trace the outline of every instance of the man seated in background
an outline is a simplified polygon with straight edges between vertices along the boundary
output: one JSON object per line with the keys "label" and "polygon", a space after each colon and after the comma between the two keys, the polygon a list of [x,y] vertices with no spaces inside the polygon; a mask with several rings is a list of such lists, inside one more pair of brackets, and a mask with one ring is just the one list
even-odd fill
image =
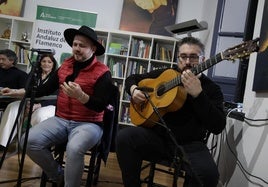
{"label": "man seated in background", "polygon": [[[27,73],[15,67],[16,64],[18,59],[16,53],[13,51],[9,49],[3,49],[5,50],[0,50],[0,87],[0,95],[2,95],[2,89],[7,87],[13,90],[11,91],[15,93],[16,93],[19,89],[24,88],[26,83],[27,77]],[[0,109],[3,111],[12,100],[6,99],[2,99],[0,103]],[[1,144],[0,146],[0,150],[3,150],[4,148]]]}
{"label": "man seated in background", "polygon": [[[27,78],[27,73],[15,67],[16,64],[18,59],[16,53],[13,51],[9,49],[3,49],[5,50],[0,50],[0,88],[1,90],[6,87],[8,87],[15,90],[12,91],[16,92],[18,90],[16,89],[24,88]],[[0,108],[2,108],[6,107],[7,103],[0,102]],[[1,93],[0,91],[0,95],[2,95]]]}

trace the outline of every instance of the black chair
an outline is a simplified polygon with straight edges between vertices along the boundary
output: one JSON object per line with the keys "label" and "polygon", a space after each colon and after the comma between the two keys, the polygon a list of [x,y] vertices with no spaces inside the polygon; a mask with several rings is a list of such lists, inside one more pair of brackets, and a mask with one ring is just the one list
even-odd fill
{"label": "black chair", "polygon": [[[147,163],[143,165],[142,170],[142,171],[146,169],[147,168],[149,168],[149,173],[145,178],[141,179],[142,184],[143,183],[147,183],[147,187],[164,187],[163,185],[155,183],[154,181],[155,171],[159,171],[163,173],[168,174],[172,176],[172,185],[173,187],[177,187],[178,183],[178,179],[181,178],[181,181],[185,181],[187,177],[191,176],[191,178],[196,177],[190,170],[189,165],[186,161],[185,163],[180,157],[174,158],[176,157],[168,159],[164,159],[157,161],[146,161]],[[207,144],[209,138],[211,134],[210,132],[207,132],[203,142]],[[182,186],[187,187],[187,183]],[[216,148],[214,146],[210,148],[212,149]],[[196,180],[200,180],[198,179],[196,178]]]}
{"label": "black chair", "polygon": [[182,165],[183,163],[178,157],[176,161],[173,160],[175,159],[165,159],[158,161],[146,161],[147,163],[142,167],[142,171],[146,169],[147,168],[149,168],[149,173],[145,178],[141,179],[142,184],[143,183],[147,183],[147,187],[163,187],[165,186],[154,182],[155,172],[158,171],[172,176],[172,185],[173,187],[177,187],[178,179],[181,178],[184,180],[186,172],[184,171]]}
{"label": "black chair", "polygon": [[[104,124],[103,135],[100,141],[90,150],[85,154],[90,156],[88,166],[85,162],[84,170],[87,174],[86,187],[89,187],[97,184],[102,160],[106,163],[108,156],[109,152],[115,152],[115,137],[117,133],[118,127],[118,113],[120,94],[117,86],[112,86],[111,95],[109,105],[104,112],[103,122]],[[60,145],[52,149],[55,158],[64,168],[64,156],[66,144]],[[41,178],[40,187],[45,187],[47,182],[50,182],[47,176],[43,170]],[[56,183],[52,183],[52,187],[57,187]]]}

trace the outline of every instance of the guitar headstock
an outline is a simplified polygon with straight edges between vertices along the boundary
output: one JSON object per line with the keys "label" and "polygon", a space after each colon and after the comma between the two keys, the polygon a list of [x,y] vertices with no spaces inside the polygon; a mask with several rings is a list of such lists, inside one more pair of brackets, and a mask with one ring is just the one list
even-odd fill
{"label": "guitar headstock", "polygon": [[229,48],[223,52],[222,53],[222,59],[229,60],[235,61],[233,60],[237,59],[241,59],[249,57],[250,54],[259,50],[259,46],[258,41],[259,43],[259,38],[257,38],[253,40],[246,41],[240,44],[233,47]]}

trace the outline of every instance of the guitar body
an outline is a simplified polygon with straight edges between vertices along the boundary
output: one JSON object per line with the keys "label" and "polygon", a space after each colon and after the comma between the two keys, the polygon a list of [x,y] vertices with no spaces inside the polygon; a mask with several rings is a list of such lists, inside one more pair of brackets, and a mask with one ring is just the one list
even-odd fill
{"label": "guitar body", "polygon": [[[169,70],[164,71],[161,75],[154,79],[145,79],[139,82],[138,87],[148,87],[153,88],[153,92],[147,92],[153,105],[158,108],[158,110],[161,116],[168,112],[176,111],[182,107],[186,99],[187,94],[182,86],[177,86],[160,95],[157,92],[164,84],[177,77],[180,76],[180,73],[172,69],[167,69]],[[154,108],[149,101],[147,101],[141,104],[137,104],[131,101],[130,106],[130,111],[131,121],[133,124],[138,126],[141,125],[149,127],[153,126],[155,122],[159,121],[159,116],[155,113]]]}

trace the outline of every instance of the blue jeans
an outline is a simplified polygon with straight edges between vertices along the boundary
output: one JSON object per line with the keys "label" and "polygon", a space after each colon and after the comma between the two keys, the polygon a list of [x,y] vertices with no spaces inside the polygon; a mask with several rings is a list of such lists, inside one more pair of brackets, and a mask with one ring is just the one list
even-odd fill
{"label": "blue jeans", "polygon": [[[80,186],[82,176],[84,167],[84,154],[95,145],[96,145],[101,138],[103,133],[102,128],[94,123],[82,122],[78,122],[67,120],[57,117],[52,117],[35,126],[30,129],[28,139],[26,152],[29,157],[44,170],[48,177],[53,180],[57,180],[59,176],[59,165],[54,159],[50,149],[52,146],[61,144],[67,142],[66,149],[66,164],[64,173],[65,177],[65,187],[76,187]],[[24,135],[22,138],[22,146],[24,141]]]}

